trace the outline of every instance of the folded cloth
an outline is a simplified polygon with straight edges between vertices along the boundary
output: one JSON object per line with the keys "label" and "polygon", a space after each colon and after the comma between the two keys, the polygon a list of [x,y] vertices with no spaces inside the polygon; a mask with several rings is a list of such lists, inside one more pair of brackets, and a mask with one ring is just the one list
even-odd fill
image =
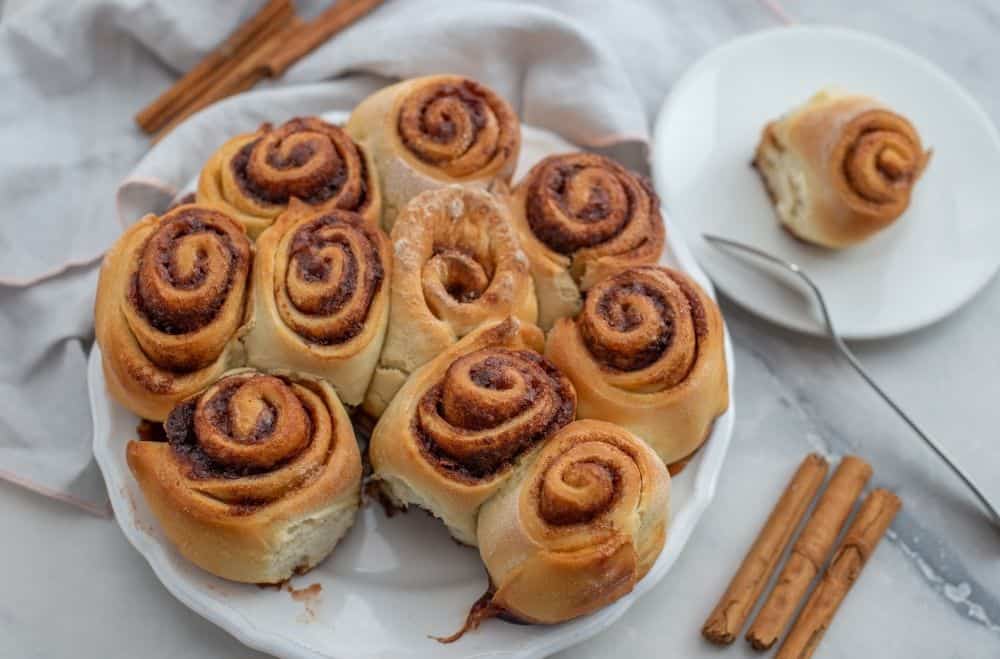
{"label": "folded cloth", "polygon": [[[181,4],[167,0],[34,0],[0,22],[0,251],[0,344],[4,352],[0,381],[0,476],[96,509],[106,508],[106,492],[90,465],[91,425],[86,394],[85,361],[92,337],[92,304],[97,261],[124,226],[146,212],[161,210],[175,191],[195,176],[202,161],[227,137],[269,121],[337,109],[346,110],[374,89],[396,78],[443,72],[462,73],[486,82],[514,104],[524,122],[549,128],[582,145],[608,148],[632,166],[641,166],[650,118],[677,72],[708,45],[751,27],[773,24],[773,18],[759,6],[665,0],[646,3],[616,3],[555,0],[542,4],[392,0],[299,62],[281,80],[215,105],[191,118],[151,150],[131,118],[260,6],[263,0]],[[308,18],[329,2],[295,2],[300,12]]]}

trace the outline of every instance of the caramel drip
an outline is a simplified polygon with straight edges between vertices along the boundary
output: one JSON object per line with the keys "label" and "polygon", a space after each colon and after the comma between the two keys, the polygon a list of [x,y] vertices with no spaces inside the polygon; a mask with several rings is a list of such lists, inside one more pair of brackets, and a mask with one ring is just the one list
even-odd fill
{"label": "caramel drip", "polygon": [[575,394],[569,381],[548,361],[534,352],[488,348],[461,357],[451,364],[440,383],[431,388],[420,400],[414,422],[425,449],[443,470],[472,479],[482,479],[507,468],[519,455],[571,421],[575,413]]}
{"label": "caramel drip", "polygon": [[647,372],[648,376],[641,386],[663,390],[683,382],[697,358],[699,341],[707,331],[706,312],[693,286],[682,274],[665,268],[642,267],[626,270],[601,281],[589,291],[582,311],[576,321],[585,345],[595,360],[608,370],[624,373]]}
{"label": "caramel drip", "polygon": [[617,254],[633,249],[652,237],[649,224],[661,221],[655,197],[640,179],[610,159],[594,154],[577,153],[550,157],[538,163],[529,174],[525,213],[530,227],[538,239],[557,252],[565,254],[617,241],[613,251]]}
{"label": "caramel drip", "polygon": [[420,86],[402,100],[398,118],[398,131],[403,144],[417,158],[438,168],[451,177],[460,178],[475,174],[512,157],[516,152],[519,139],[517,118],[510,106],[490,89],[471,80],[455,78],[455,81],[435,81]]}
{"label": "caramel drip", "polygon": [[321,345],[331,345],[345,343],[361,333],[365,326],[374,298],[382,287],[385,274],[382,264],[381,241],[376,229],[368,226],[362,217],[346,211],[334,211],[298,224],[287,243],[287,248],[276,257],[285,259],[284,267],[277,270],[285,275],[275,281],[275,299],[283,322],[306,340]]}
{"label": "caramel drip", "polygon": [[[243,230],[225,214],[202,207],[181,206],[165,215],[138,252],[128,293],[128,302],[134,312],[130,324],[134,335],[149,359],[159,366],[180,372],[202,368],[216,359],[242,321],[243,298],[250,267],[250,244]],[[173,343],[163,344],[161,334],[189,339],[189,350],[176,350]]]}
{"label": "caramel drip", "polygon": [[919,136],[914,128],[905,118],[886,110],[870,110],[853,119],[844,130],[833,152],[833,164],[843,174],[840,189],[847,202],[851,205],[869,209],[891,209],[893,216],[906,207],[912,187],[924,168],[929,155],[923,150]]}
{"label": "caramel drip", "polygon": [[323,204],[327,207],[361,212],[368,205],[368,174],[362,151],[341,128],[311,117],[292,119],[276,129],[267,124],[262,127],[260,136],[244,145],[229,162],[234,177],[242,193],[260,203],[278,205],[286,205],[292,196],[312,205]]}
{"label": "caramel drip", "polygon": [[333,419],[321,398],[309,389],[279,377],[253,373],[245,373],[224,378],[197,397],[184,402],[172,411],[164,425],[167,438],[176,456],[188,466],[187,475],[202,493],[228,503],[251,506],[273,501],[317,475],[332,449],[333,437]]}

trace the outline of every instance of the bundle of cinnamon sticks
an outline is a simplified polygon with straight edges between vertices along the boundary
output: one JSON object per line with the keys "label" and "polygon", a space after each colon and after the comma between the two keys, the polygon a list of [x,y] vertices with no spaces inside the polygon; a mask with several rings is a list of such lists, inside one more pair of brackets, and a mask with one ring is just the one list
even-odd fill
{"label": "bundle of cinnamon sticks", "polygon": [[140,128],[158,140],[189,116],[215,102],[251,88],[261,79],[280,77],[293,63],[377,7],[384,0],[335,0],[332,5],[311,21],[305,21],[297,16],[291,0],[269,0],[260,11],[240,26],[216,49],[152,103],[137,114],[135,119]]}
{"label": "bundle of cinnamon sticks", "polygon": [[[871,465],[856,456],[847,456],[842,460],[793,546],[773,589],[761,608],[745,637],[755,650],[766,650],[773,646],[789,626],[797,609],[826,561],[872,473]],[[826,477],[829,466],[826,459],[812,453],[802,462],[703,628],[703,637],[718,644],[731,644],[739,634]],[[901,506],[897,496],[883,489],[876,489],[865,499],[839,544],[819,582],[806,602],[777,654],[778,659],[804,659],[812,655],[842,602]]]}

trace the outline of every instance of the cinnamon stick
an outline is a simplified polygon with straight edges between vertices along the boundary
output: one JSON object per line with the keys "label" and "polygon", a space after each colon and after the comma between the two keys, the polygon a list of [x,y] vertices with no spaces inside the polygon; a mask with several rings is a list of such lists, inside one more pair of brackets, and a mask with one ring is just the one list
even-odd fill
{"label": "cinnamon stick", "polygon": [[157,142],[187,118],[215,102],[249,89],[267,74],[267,60],[290,40],[302,26],[302,20],[294,18],[277,32],[267,35],[263,42],[255,44],[255,50],[248,53],[239,60],[222,67],[218,75],[212,78],[204,89],[186,99],[186,103],[168,122],[155,132],[152,141]]}
{"label": "cinnamon stick", "polygon": [[267,63],[268,75],[275,78],[280,77],[292,64],[311,51],[379,6],[385,0],[338,0],[309,23],[298,34],[281,49],[273,54]]}
{"label": "cinnamon stick", "polygon": [[207,89],[277,32],[281,31],[294,18],[294,9],[290,0],[270,0],[257,14],[243,24],[224,42],[152,103],[137,114],[135,118],[137,124],[147,133],[154,133],[163,127],[193,99],[197,98]]}
{"label": "cinnamon stick", "polygon": [[768,581],[798,525],[823,482],[828,470],[828,462],[817,454],[810,454],[803,461],[778,501],[722,597],[703,626],[702,633],[707,640],[719,644],[730,644],[735,639]]}
{"label": "cinnamon stick", "polygon": [[856,580],[901,506],[901,502],[895,494],[878,488],[872,492],[862,505],[818,586],[813,592],[787,638],[777,654],[777,659],[807,659],[812,656],[845,596]]}
{"label": "cinnamon stick", "polygon": [[867,462],[855,456],[847,456],[841,461],[802,532],[796,541],[774,587],[750,628],[746,637],[755,650],[765,650],[771,648],[786,629],[813,580],[819,573],[858,498],[871,476],[872,468]]}
{"label": "cinnamon stick", "polygon": [[157,142],[180,123],[198,111],[217,101],[249,89],[264,77],[280,77],[296,61],[336,34],[366,15],[385,0],[339,0],[311,21],[306,22],[294,16],[278,28],[262,34],[252,45],[252,49],[220,67],[219,72],[209,80],[207,84],[191,91],[186,100],[186,104],[156,131],[152,141]]}

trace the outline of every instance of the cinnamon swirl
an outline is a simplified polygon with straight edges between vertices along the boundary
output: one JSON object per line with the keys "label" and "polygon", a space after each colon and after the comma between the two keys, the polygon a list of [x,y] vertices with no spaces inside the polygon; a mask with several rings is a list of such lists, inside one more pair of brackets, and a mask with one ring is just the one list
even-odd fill
{"label": "cinnamon swirl", "polygon": [[394,252],[389,323],[385,344],[365,401],[365,410],[373,416],[379,416],[409,374],[483,323],[498,321],[510,315],[529,323],[536,321],[536,301],[528,265],[510,221],[506,207],[486,192],[454,185],[422,193],[411,200],[400,215],[391,233]]}
{"label": "cinnamon swirl", "polygon": [[908,120],[870,97],[827,91],[815,95],[803,106],[765,127],[753,163],[762,178],[783,226],[799,239],[831,248],[843,248],[862,241],[893,223],[908,207],[913,190],[932,154],[924,151],[919,134]]}
{"label": "cinnamon swirl", "polygon": [[598,282],[589,292],[579,316],[559,320],[548,336],[546,354],[573,382],[579,397],[579,417],[615,422],[645,440],[668,466],[689,456],[706,440],[715,418],[727,409],[729,396],[722,321],[717,305],[687,275],[669,268],[646,266],[627,269]]}
{"label": "cinnamon swirl", "polygon": [[350,422],[332,387],[320,380],[265,375],[246,368],[229,373],[202,393],[182,402],[171,412],[164,426],[167,441],[131,441],[127,447],[127,461],[146,499],[170,541],[188,560],[218,576],[238,582],[277,583],[312,567],[328,555],[353,522],[360,501],[361,459]]}
{"label": "cinnamon swirl", "polygon": [[244,340],[249,364],[264,369],[288,369],[324,378],[332,384],[345,404],[359,405],[367,389],[383,343],[389,312],[389,285],[392,269],[389,241],[382,231],[355,213],[341,210],[318,211],[293,199],[288,210],[257,239],[253,278],[254,326]]}
{"label": "cinnamon swirl", "polygon": [[437,75],[407,80],[385,88],[369,97],[356,107],[345,127],[346,131],[372,153],[382,185],[384,200],[383,222],[387,230],[392,228],[397,214],[408,200],[423,191],[451,183],[459,183],[484,187],[494,180],[511,181],[520,148],[520,126],[518,118],[508,103],[489,88],[471,79],[453,75]]}
{"label": "cinnamon swirl", "polygon": [[534,350],[541,348],[542,336],[538,328],[511,318],[475,330],[413,374],[393,400],[373,431],[369,452],[376,479],[388,499],[403,507],[415,503],[442,519],[456,539],[471,546],[476,544],[476,516],[480,506],[512,476],[516,464],[559,428],[574,419],[576,398],[571,383],[549,362]]}
{"label": "cinnamon swirl", "polygon": [[204,165],[198,182],[197,201],[215,206],[230,214],[243,224],[251,238],[255,238],[283,212],[292,198],[298,199],[319,211],[346,210],[358,213],[375,225],[381,221],[381,197],[373,162],[364,149],[358,145],[340,128],[315,117],[293,119],[277,127],[265,123],[255,132],[237,136],[225,143]]}
{"label": "cinnamon swirl", "polygon": [[555,432],[526,467],[518,470],[501,492],[482,505],[477,524],[478,546],[494,588],[490,606],[495,611],[528,623],[557,623],[595,611],[628,594],[652,566],[664,546],[669,515],[670,478],[665,467],[652,450],[630,432],[609,423],[589,420],[574,422]]}
{"label": "cinnamon swirl", "polygon": [[150,214],[128,229],[105,255],[101,270],[95,306],[96,339],[100,347],[107,386],[112,396],[138,416],[162,421],[176,402],[206,386],[228,368],[242,363],[245,357],[237,340],[247,329],[247,286],[251,263],[251,245],[243,229],[228,215],[202,205],[181,205],[160,217]]}
{"label": "cinnamon swirl", "polygon": [[530,261],[539,303],[539,325],[547,331],[558,318],[575,314],[579,309],[582,294],[600,278],[629,266],[655,264],[661,255],[666,237],[657,197],[648,182],[609,159],[595,154],[572,153],[547,157],[536,164],[514,189],[511,200],[512,215]]}

